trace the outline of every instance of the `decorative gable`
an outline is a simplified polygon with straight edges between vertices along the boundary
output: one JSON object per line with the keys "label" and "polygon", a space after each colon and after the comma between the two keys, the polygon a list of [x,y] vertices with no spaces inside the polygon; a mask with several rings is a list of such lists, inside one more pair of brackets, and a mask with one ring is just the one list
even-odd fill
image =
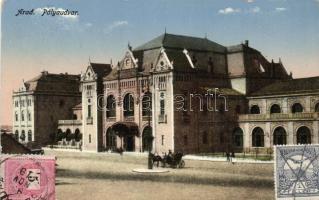
{"label": "decorative gable", "polygon": [[96,76],[96,75],[91,66],[88,66],[86,72],[82,75],[81,79],[83,80],[81,81],[95,81],[97,77]]}
{"label": "decorative gable", "polygon": [[121,69],[127,69],[136,68],[137,66],[137,64],[138,60],[134,58],[133,53],[129,50],[128,50],[125,55],[123,60],[122,61]]}
{"label": "decorative gable", "polygon": [[164,48],[161,49],[161,50],[155,66],[155,70],[158,71],[168,70],[173,68],[173,62],[169,62],[171,61],[169,60]]}

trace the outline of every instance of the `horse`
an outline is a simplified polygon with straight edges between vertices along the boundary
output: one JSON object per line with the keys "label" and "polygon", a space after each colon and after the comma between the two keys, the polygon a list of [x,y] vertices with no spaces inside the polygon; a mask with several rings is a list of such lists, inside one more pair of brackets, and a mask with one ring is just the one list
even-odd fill
{"label": "horse", "polygon": [[163,160],[161,156],[153,154],[154,153],[150,153],[151,158],[153,163],[153,166],[156,162],[156,166],[159,167],[159,164],[160,162],[163,163]]}

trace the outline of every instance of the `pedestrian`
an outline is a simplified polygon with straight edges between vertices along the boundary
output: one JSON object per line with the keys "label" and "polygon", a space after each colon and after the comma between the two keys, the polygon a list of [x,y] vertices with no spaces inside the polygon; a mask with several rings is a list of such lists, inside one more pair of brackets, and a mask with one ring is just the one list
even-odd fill
{"label": "pedestrian", "polygon": [[228,151],[226,152],[227,162],[230,162],[230,155]]}
{"label": "pedestrian", "polygon": [[235,158],[235,154],[234,151],[232,151],[231,156],[231,160],[232,164],[234,164],[233,159]]}

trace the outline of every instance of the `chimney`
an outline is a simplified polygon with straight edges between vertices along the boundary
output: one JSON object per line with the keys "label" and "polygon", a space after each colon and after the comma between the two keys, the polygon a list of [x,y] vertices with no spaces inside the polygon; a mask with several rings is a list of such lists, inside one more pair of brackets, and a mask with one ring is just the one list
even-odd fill
{"label": "chimney", "polygon": [[248,48],[249,44],[249,40],[245,40],[245,46],[247,46]]}

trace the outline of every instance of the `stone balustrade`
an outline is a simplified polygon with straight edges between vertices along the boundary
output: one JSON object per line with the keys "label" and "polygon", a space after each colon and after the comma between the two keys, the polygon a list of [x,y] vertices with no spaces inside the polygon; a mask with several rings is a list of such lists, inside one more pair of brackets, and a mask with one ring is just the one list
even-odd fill
{"label": "stone balustrade", "polygon": [[273,114],[251,114],[239,115],[239,121],[243,122],[244,121],[266,121],[287,120],[291,121],[296,120],[319,120],[319,113],[277,113]]}

